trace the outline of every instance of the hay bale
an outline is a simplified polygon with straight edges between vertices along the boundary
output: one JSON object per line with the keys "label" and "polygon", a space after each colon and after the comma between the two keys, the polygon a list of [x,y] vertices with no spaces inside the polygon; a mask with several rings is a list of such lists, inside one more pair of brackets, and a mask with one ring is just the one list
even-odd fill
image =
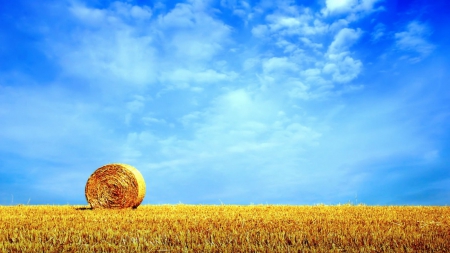
{"label": "hay bale", "polygon": [[107,164],[96,170],[89,178],[86,184],[85,191],[86,199],[92,208],[112,208],[116,209],[127,208],[135,208],[141,204],[145,196],[146,187],[144,179],[141,173],[135,168],[126,164]]}

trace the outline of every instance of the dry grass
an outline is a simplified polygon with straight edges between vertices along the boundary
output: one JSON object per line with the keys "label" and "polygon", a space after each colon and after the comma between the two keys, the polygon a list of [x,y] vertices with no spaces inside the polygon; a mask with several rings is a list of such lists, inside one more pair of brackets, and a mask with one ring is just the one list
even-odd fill
{"label": "dry grass", "polygon": [[242,206],[221,205],[217,206],[183,205],[141,206],[137,209],[123,209],[115,210],[68,206],[0,206],[0,252],[168,252],[172,253],[191,252],[283,252],[450,252],[450,207],[374,206],[278,206],[264,205]]}
{"label": "dry grass", "polygon": [[89,178],[86,185],[85,190],[86,199],[92,208],[111,208],[115,209],[128,208],[137,208],[142,202],[145,196],[146,187],[144,179],[141,173],[135,168],[126,164],[108,164],[96,170]]}

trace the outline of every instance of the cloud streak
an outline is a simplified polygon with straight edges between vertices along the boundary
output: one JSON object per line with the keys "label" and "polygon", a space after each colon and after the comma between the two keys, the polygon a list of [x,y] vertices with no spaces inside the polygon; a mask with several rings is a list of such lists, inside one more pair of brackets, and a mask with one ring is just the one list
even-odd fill
{"label": "cloud streak", "polygon": [[412,54],[416,56],[408,57],[411,62],[417,62],[428,56],[435,48],[433,44],[428,41],[428,38],[431,34],[431,32],[427,25],[416,21],[412,21],[407,25],[406,30],[401,32],[395,33],[396,47],[401,50]]}

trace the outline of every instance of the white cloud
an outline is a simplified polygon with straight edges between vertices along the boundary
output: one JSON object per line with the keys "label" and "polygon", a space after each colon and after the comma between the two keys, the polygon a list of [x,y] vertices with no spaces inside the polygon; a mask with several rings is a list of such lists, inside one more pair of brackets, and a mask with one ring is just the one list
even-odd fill
{"label": "white cloud", "polygon": [[[47,53],[55,57],[62,66],[66,74],[87,79],[96,86],[101,87],[100,80],[109,82],[108,90],[115,92],[125,86],[132,89],[141,88],[156,81],[157,73],[157,58],[154,46],[154,35],[145,31],[144,35],[140,30],[142,23],[136,24],[134,20],[142,21],[151,17],[151,10],[145,6],[140,7],[115,1],[108,9],[98,9],[86,7],[77,3],[70,7],[70,13],[80,21],[78,28],[65,35],[55,34],[56,39],[48,43]],[[95,28],[90,27],[95,24]]]}
{"label": "white cloud", "polygon": [[331,14],[342,14],[364,12],[369,13],[378,9],[374,9],[374,7],[377,2],[380,2],[380,0],[326,0],[326,9],[322,11],[327,15]]}
{"label": "white cloud", "polygon": [[106,11],[98,9],[94,9],[81,5],[75,5],[70,8],[70,10],[74,16],[87,23],[92,24],[98,25],[103,23],[106,19],[107,15]]}
{"label": "white cloud", "polygon": [[397,48],[403,51],[409,52],[415,54],[409,58],[412,62],[416,62],[421,60],[431,54],[435,48],[433,44],[428,41],[428,37],[431,35],[431,31],[429,27],[425,24],[417,21],[411,21],[407,26],[405,31],[399,32],[395,34],[396,44]]}
{"label": "white cloud", "polygon": [[152,117],[148,116],[146,116],[142,118],[142,120],[144,123],[144,124],[148,126],[154,124],[165,124],[166,122],[165,120]]}
{"label": "white cloud", "polygon": [[374,30],[371,35],[373,41],[377,41],[381,39],[385,34],[385,25],[381,23],[378,23],[374,28]]}
{"label": "white cloud", "polygon": [[[370,11],[373,10],[374,6],[377,2],[380,2],[384,0],[361,0],[359,5],[359,9],[366,11]],[[384,8],[380,7],[380,10]]]}
{"label": "white cloud", "polygon": [[298,80],[292,80],[290,83],[291,89],[288,95],[294,98],[298,98],[304,100],[309,100],[311,97],[309,90],[310,87],[302,82]]}
{"label": "white cloud", "polygon": [[272,21],[272,24],[270,24],[270,27],[272,31],[276,31],[284,28],[289,29],[289,28],[298,27],[301,23],[299,19],[294,17],[282,16],[268,16],[268,20]]}
{"label": "white cloud", "polygon": [[278,47],[283,48],[283,52],[286,53],[292,53],[300,50],[297,44],[289,42],[289,41],[282,39],[277,39],[279,40],[275,43]]}
{"label": "white cloud", "polygon": [[[291,159],[283,156],[301,151],[300,147],[306,147],[315,143],[320,136],[317,132],[306,126],[292,120],[285,116],[285,114],[280,114],[276,104],[269,100],[252,96],[250,92],[241,89],[231,91],[216,99],[213,107],[203,114],[204,118],[197,118],[197,122],[202,122],[195,126],[196,130],[196,139],[194,143],[200,145],[195,148],[197,153],[208,153],[215,159],[225,159],[229,169],[234,171],[232,164],[251,162],[249,164],[260,163],[259,159],[267,160],[280,158]],[[245,161],[240,161],[240,153],[245,153],[249,160]],[[259,174],[258,168],[250,168],[248,173]],[[238,165],[234,165],[242,168],[243,164]]]}
{"label": "white cloud", "polygon": [[246,26],[248,23],[248,21],[252,19],[253,14],[251,13],[252,11],[250,4],[248,2],[241,0],[238,1],[234,0],[221,0],[220,3],[221,7],[227,8],[231,10],[233,15],[240,17],[244,22]]}
{"label": "white cloud", "polygon": [[116,1],[111,4],[108,9],[102,9],[90,8],[80,3],[72,3],[72,5],[69,9],[72,14],[81,21],[91,25],[103,26],[108,23],[117,25],[124,21],[129,22],[132,20],[145,20],[150,19],[152,15],[152,11],[150,7],[144,5],[144,6],[131,5],[131,4]]}
{"label": "white cloud", "polygon": [[159,22],[162,26],[170,28],[170,27],[183,28],[194,27],[197,22],[193,8],[193,6],[188,4],[184,4],[178,3],[175,8],[165,15],[161,16],[158,17]]}
{"label": "white cloud", "polygon": [[175,8],[165,15],[159,16],[158,21],[158,27],[167,31],[163,32],[163,41],[162,46],[164,46],[165,52],[170,55],[172,59],[180,63],[191,64],[194,62],[201,62],[208,61],[223,49],[222,45],[228,42],[231,30],[230,27],[226,25],[222,22],[213,18],[197,6],[188,4],[177,4]]}
{"label": "white cloud", "polygon": [[135,96],[134,100],[131,101],[127,103],[127,109],[131,112],[136,112],[141,110],[145,105],[145,101],[144,97],[139,95],[135,95],[134,98]]}
{"label": "white cloud", "polygon": [[[322,98],[332,94],[337,95],[356,90],[350,86],[336,86],[336,84],[342,84],[351,82],[358,76],[362,69],[362,62],[351,56],[351,46],[355,44],[362,34],[361,28],[348,28],[350,21],[343,19],[331,23],[331,27],[323,16],[316,15],[308,8],[291,7],[266,16],[267,24],[256,24],[252,29],[253,37],[264,38],[263,43],[268,46],[277,46],[281,51],[274,50],[270,58],[263,57],[251,59],[261,59],[262,74],[258,76],[262,91],[274,91],[275,87],[283,87],[288,90],[289,97],[305,100]],[[333,40],[328,47],[324,46],[323,36],[328,36],[335,33]],[[249,60],[245,62],[246,69],[256,70],[254,60]],[[342,4],[351,6],[351,2]]]}
{"label": "white cloud", "polygon": [[[77,38],[76,44],[71,39],[63,37],[57,39],[55,43],[49,44],[49,54],[53,55],[59,60],[67,75],[86,78],[104,91],[120,93],[122,91],[131,92],[135,89],[142,89],[161,81],[167,81],[171,89],[184,89],[189,87],[198,91],[200,87],[191,87],[190,82],[201,83],[224,81],[237,75],[231,71],[220,71],[224,67],[216,66],[211,67],[210,61],[221,52],[228,41],[231,30],[227,25],[208,14],[206,5],[197,2],[178,4],[166,14],[162,14],[152,19],[152,10],[146,6],[138,6],[120,2],[115,2],[105,9],[90,8],[80,4],[75,4],[70,7],[70,13],[80,21],[82,25],[70,35]],[[107,82],[109,87],[102,86],[101,82]],[[178,66],[173,66],[172,62],[177,62]],[[96,29],[91,29],[94,24]]]}
{"label": "white cloud", "polygon": [[322,48],[323,48],[323,44],[321,43],[316,43],[312,42],[309,38],[305,37],[301,37],[300,39],[304,44],[305,45],[313,49],[318,50]]}
{"label": "white cloud", "polygon": [[318,76],[321,74],[321,70],[316,68],[312,68],[314,69],[308,69],[301,72],[302,75],[307,77],[311,77]]}
{"label": "white cloud", "polygon": [[155,50],[148,46],[152,41],[152,37],[134,37],[131,30],[113,31],[109,31],[105,29],[103,32],[95,33],[88,32],[79,34],[80,39],[78,48],[67,48],[67,43],[58,48],[56,53],[59,53],[60,61],[67,73],[92,79],[103,78],[108,75],[112,85],[116,82],[126,83],[140,86],[154,82],[157,74],[155,70],[156,65],[155,58]]}
{"label": "white cloud", "polygon": [[322,66],[322,70],[325,75],[330,75],[333,82],[340,83],[347,83],[351,81],[357,77],[361,71],[362,67],[362,61],[353,59],[350,55],[350,48],[360,37],[362,33],[360,29],[342,28],[334,37],[334,39],[328,48],[326,55],[327,56]]}
{"label": "white cloud", "polygon": [[305,9],[303,10],[297,10],[292,13],[287,14],[283,14],[279,13],[267,15],[266,19],[268,23],[267,25],[271,33],[277,33],[281,35],[306,35],[310,36],[313,35],[322,34],[326,32],[328,28],[326,24],[319,19],[313,15],[309,9]]}
{"label": "white cloud", "polygon": [[235,73],[220,73],[215,70],[210,69],[197,71],[193,71],[186,69],[176,69],[170,72],[163,72],[161,75],[160,81],[164,83],[169,82],[179,84],[185,83],[188,87],[190,83],[216,83],[221,81],[228,80],[232,79],[235,75]]}
{"label": "white cloud", "polygon": [[334,32],[342,30],[343,28],[347,28],[351,22],[350,20],[342,18],[343,19],[334,20],[329,26],[329,30],[330,32]]}
{"label": "white cloud", "polygon": [[324,66],[322,71],[326,74],[332,74],[332,80],[339,83],[346,83],[351,81],[357,77],[361,71],[362,67],[361,61],[355,60],[349,56],[345,55],[341,55],[335,58]]}
{"label": "white cloud", "polygon": [[189,126],[194,124],[202,117],[202,113],[198,111],[194,111],[181,117],[180,122],[185,126]]}
{"label": "white cloud", "polygon": [[260,59],[256,57],[252,58],[250,58],[246,59],[243,63],[243,70],[248,71],[254,68],[259,65],[260,65]]}
{"label": "white cloud", "polygon": [[146,6],[142,7],[137,6],[133,6],[130,11],[131,15],[133,18],[145,20],[151,18],[152,14],[152,12],[150,8]]}
{"label": "white cloud", "polygon": [[247,14],[246,11],[245,11],[241,9],[237,9],[233,11],[233,14],[240,17],[244,19],[245,18]]}
{"label": "white cloud", "polygon": [[263,61],[262,66],[265,73],[279,72],[286,71],[297,71],[298,69],[297,65],[289,60],[287,57],[273,57]]}
{"label": "white cloud", "polygon": [[254,27],[253,27],[251,31],[253,35],[254,36],[258,38],[265,38],[268,32],[268,29],[266,25],[258,25]]}
{"label": "white cloud", "polygon": [[358,0],[326,0],[326,5],[327,9],[331,12],[347,12],[351,10],[358,2]]}
{"label": "white cloud", "polygon": [[335,36],[333,41],[330,45],[328,49],[328,53],[331,54],[337,54],[347,50],[351,46],[358,40],[362,33],[360,29],[359,29],[344,28],[338,32]]}
{"label": "white cloud", "polygon": [[[315,145],[320,134],[309,127],[290,118],[279,111],[276,103],[244,89],[237,89],[225,93],[214,99],[211,107],[184,115],[181,120],[186,129],[192,129],[193,133],[190,138],[184,138],[180,136],[165,139],[146,132],[129,134],[128,148],[130,157],[135,156],[145,159],[141,150],[148,145],[157,145],[159,150],[164,150],[159,159],[155,161],[161,169],[165,159],[170,162],[175,157],[187,164],[194,170],[207,159],[211,169],[217,167],[221,164],[233,171],[238,170],[242,165],[233,170],[234,163],[240,160],[240,154],[244,152],[255,152],[256,157],[247,162],[257,162],[258,157],[266,157],[283,156],[296,151],[298,147],[306,147],[310,145]],[[248,168],[254,173],[258,173],[257,169]]]}

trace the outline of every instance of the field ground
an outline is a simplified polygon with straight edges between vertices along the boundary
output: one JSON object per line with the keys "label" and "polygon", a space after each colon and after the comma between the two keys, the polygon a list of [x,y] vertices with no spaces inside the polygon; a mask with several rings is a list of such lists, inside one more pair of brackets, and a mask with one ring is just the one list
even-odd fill
{"label": "field ground", "polygon": [[298,206],[257,205],[244,206],[223,205],[144,205],[134,209],[112,210],[92,210],[86,206],[0,206],[0,252],[450,252],[450,207],[337,205]]}

